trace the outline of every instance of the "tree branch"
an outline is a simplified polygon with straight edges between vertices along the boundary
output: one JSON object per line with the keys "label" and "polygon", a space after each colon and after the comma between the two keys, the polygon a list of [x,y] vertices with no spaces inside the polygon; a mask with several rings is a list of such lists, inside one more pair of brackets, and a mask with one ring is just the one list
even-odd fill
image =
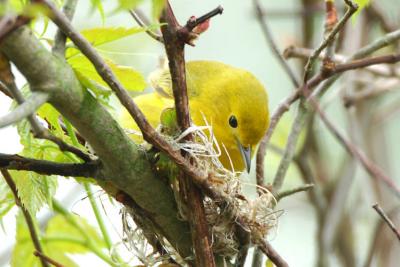
{"label": "tree branch", "polygon": [[[171,75],[173,93],[178,124],[182,133],[191,126],[191,122],[189,110],[189,101],[187,93],[186,76],[184,48],[186,43],[191,43],[191,39],[192,31],[197,25],[222,12],[222,8],[220,7],[197,19],[189,19],[185,27],[181,27],[177,21],[168,0],[164,9],[161,15],[160,22],[165,24],[161,28],[169,64],[169,68]],[[192,231],[192,240],[195,250],[196,266],[215,266],[215,261],[211,247],[210,233],[208,227],[203,201],[203,193],[194,185],[193,180],[190,176],[186,176],[182,169],[178,179],[182,196],[185,197],[188,205],[189,220]],[[193,141],[193,135],[187,135],[184,141]]]}
{"label": "tree branch", "polygon": [[[68,144],[61,139],[51,134],[48,129],[47,129],[40,123],[34,114],[28,116],[28,120],[31,125],[34,136],[37,138],[50,140],[57,145],[61,151],[66,151],[70,152],[74,154],[86,162],[92,161],[91,160],[90,156],[85,153],[79,149],[75,147]],[[0,88],[5,88],[17,102],[18,104],[22,105],[25,101],[23,96],[14,83],[13,83],[8,87],[0,80]]]}
{"label": "tree branch", "polygon": [[278,60],[280,64],[285,71],[286,72],[295,88],[299,87],[300,85],[298,79],[278,48],[269,28],[268,25],[265,20],[265,14],[266,14],[262,9],[261,4],[260,6],[259,0],[253,0],[253,4],[255,9],[257,19],[261,27],[264,36],[269,46]]}
{"label": "tree branch", "polygon": [[341,134],[332,122],[328,119],[326,115],[320,107],[317,101],[313,97],[309,97],[309,101],[322,120],[326,126],[336,138],[344,147],[347,151],[347,152],[360,161],[360,162],[367,172],[373,177],[381,181],[385,184],[394,192],[397,197],[400,197],[400,188],[395,184],[393,180],[388,177],[382,170],[369,159],[365,155],[361,150],[345,138],[345,136]]}
{"label": "tree branch", "polygon": [[41,261],[42,261],[42,260],[47,262],[56,267],[63,267],[65,266],[59,263],[53,259],[45,255],[41,252],[36,250],[33,254],[37,257],[39,257]]}
{"label": "tree branch", "polygon": [[16,107],[14,110],[2,117],[0,117],[0,128],[2,128],[22,120],[33,114],[38,109],[48,100],[49,96],[47,93],[39,92],[35,92],[24,103]]}
{"label": "tree branch", "polygon": [[285,260],[280,256],[270,244],[269,242],[265,241],[264,243],[259,245],[258,247],[274,264],[278,267],[287,267],[289,266]]}
{"label": "tree branch", "polygon": [[372,206],[381,217],[386,223],[396,236],[399,240],[400,242],[400,232],[396,227],[394,224],[379,205],[377,203]]}
{"label": "tree branch", "polygon": [[[143,15],[140,10],[136,9],[134,10],[129,10],[129,12],[134,19],[140,27],[147,28],[148,28],[149,25],[148,24],[145,20]],[[152,38],[157,41],[163,43],[163,40],[162,36],[157,33],[152,31],[153,30],[146,29],[146,33]]]}
{"label": "tree branch", "polygon": [[[67,36],[59,29],[58,28],[54,39],[54,45],[52,49],[53,53],[64,57],[66,47],[65,47]],[[71,22],[74,15],[77,3],[77,0],[66,0],[65,2],[62,10],[66,17],[70,20]]]}
{"label": "tree branch", "polygon": [[103,188],[108,191],[122,190],[134,199],[149,215],[149,220],[152,224],[157,226],[156,233],[165,237],[174,247],[183,258],[192,255],[192,249],[188,224],[180,220],[177,215],[177,209],[172,191],[157,175],[152,168],[147,155],[124,132],[108,111],[87,91],[82,88],[70,66],[61,57],[56,57],[46,49],[27,27],[22,27],[9,34],[3,41],[0,48],[26,78],[32,90],[44,92],[51,94],[49,101],[77,130],[85,139],[99,158],[103,166],[98,176],[107,179],[106,187],[103,183]]}
{"label": "tree branch", "polygon": [[[11,190],[12,193],[14,197],[16,205],[20,208],[22,212],[24,217],[35,249],[43,255],[43,251],[35,225],[32,217],[28,210],[23,206],[19,197],[17,188],[10,174],[7,170],[3,169],[0,169],[3,176],[3,177]],[[41,258],[40,260],[43,267],[49,267],[48,262]]]}
{"label": "tree branch", "polygon": [[97,177],[99,172],[100,165],[99,162],[95,161],[80,164],[78,163],[59,163],[43,160],[39,160],[30,158],[26,158],[18,155],[12,155],[0,153],[0,168],[3,168],[13,170],[19,170],[32,171],[36,172],[40,174],[49,175],[74,176],[75,177]]}
{"label": "tree branch", "polygon": [[295,188],[285,191],[278,193],[276,198],[279,202],[281,199],[294,194],[305,191],[309,191],[308,190],[313,188],[314,186],[314,184],[307,184],[300,186],[296,188]]}
{"label": "tree branch", "polygon": [[306,62],[304,77],[303,81],[306,85],[308,78],[311,72],[313,64],[318,57],[321,52],[334,41],[336,35],[344,26],[350,17],[357,11],[358,7],[356,4],[355,4],[350,0],[345,0],[346,4],[348,8],[345,14],[342,19],[338,22],[332,30],[313,53],[308,60],[307,64]]}

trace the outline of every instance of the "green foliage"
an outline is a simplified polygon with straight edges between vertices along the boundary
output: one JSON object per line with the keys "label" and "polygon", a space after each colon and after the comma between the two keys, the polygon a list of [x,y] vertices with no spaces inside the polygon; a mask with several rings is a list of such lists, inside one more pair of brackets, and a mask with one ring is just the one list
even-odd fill
{"label": "green foliage", "polygon": [[164,133],[171,136],[175,136],[175,135],[180,133],[179,126],[177,122],[176,113],[176,112],[175,108],[167,108],[162,111],[162,112],[160,116],[160,120],[162,127],[163,133]]}
{"label": "green foliage", "polygon": [[166,3],[166,1],[164,0],[152,0],[152,15],[153,19],[158,19]]}
{"label": "green foliage", "polygon": [[[51,200],[55,193],[57,188],[57,178],[54,176],[49,176],[38,174],[33,172],[17,171],[10,171],[11,174],[16,184],[21,201],[31,214],[35,215],[38,210],[47,204],[51,206]],[[19,154],[24,156],[41,160],[47,160],[57,162],[77,162],[76,156],[60,151],[57,145],[50,141],[34,138],[30,130],[30,124],[25,120],[18,124],[17,128],[20,136],[20,141],[24,148]],[[72,143],[69,137],[64,135],[58,123],[58,112],[49,105],[45,105],[38,113],[48,120],[51,125],[51,131],[55,134],[61,137],[68,143]]]}
{"label": "green foliage", "polygon": [[103,6],[101,0],[91,0],[92,8],[92,10],[96,10],[96,8],[99,12],[103,23],[104,25],[105,19],[105,14]]}
{"label": "green foliage", "polygon": [[[143,32],[145,29],[138,27],[124,28],[126,27],[102,27],[98,28],[94,28],[88,29],[81,31],[81,34],[95,47],[109,43],[129,36],[135,34]],[[70,48],[66,51],[66,58],[69,58],[73,56],[82,53],[77,49],[72,46],[72,42],[68,40],[67,44]]]}
{"label": "green foliage", "polygon": [[355,0],[355,2],[359,7],[360,10],[364,8],[369,4],[370,0]]}
{"label": "green foliage", "polygon": [[353,1],[358,5],[359,8],[358,9],[354,15],[353,15],[352,19],[353,23],[357,18],[361,11],[369,4],[370,0],[357,0]]}
{"label": "green foliage", "polygon": [[[102,249],[106,247],[99,235],[93,227],[87,223],[85,219],[68,213],[68,217],[72,218],[73,223],[64,216],[58,214],[49,221],[44,235],[41,239],[41,243],[45,254],[65,266],[71,267],[78,266],[71,258],[67,256],[67,253],[76,254],[83,254],[91,251],[91,249],[87,246],[89,238],[92,245],[95,245],[97,249]],[[16,244],[12,255],[11,266],[20,267],[24,267],[41,266],[38,258],[33,255],[35,249],[31,240],[30,234],[23,217],[20,213],[17,218],[16,240]],[[83,230],[85,234],[81,234]]]}
{"label": "green foliage", "polygon": [[106,247],[104,241],[94,227],[89,224],[84,218],[71,214],[69,215],[73,221],[73,224],[70,220],[66,220],[65,216],[59,215],[55,216],[48,224],[46,231],[46,235],[45,244],[49,245],[54,250],[63,251],[73,253],[85,253],[89,251],[86,245],[87,239],[90,239],[91,241],[97,248],[102,249]]}
{"label": "green foliage", "polygon": [[143,2],[143,0],[118,0],[119,6],[117,10],[124,10],[122,9],[128,10],[136,8],[139,4]]}
{"label": "green foliage", "polygon": [[[67,49],[66,56],[68,62],[74,70],[79,80],[84,87],[90,90],[101,100],[106,104],[111,91],[107,90],[108,86],[98,74],[91,62],[77,49],[71,46],[72,42],[68,42],[69,49]],[[119,27],[103,27],[84,30],[81,32],[84,36],[95,48],[100,46],[123,38],[144,31],[144,29],[136,27],[129,28]],[[118,65],[106,58],[106,63],[112,70],[122,84],[127,90],[134,91],[141,91],[145,89],[146,85],[144,77],[138,72],[131,67]]]}
{"label": "green foliage", "polygon": [[57,185],[57,181],[56,177],[52,176],[47,176],[38,174],[33,172],[23,171],[10,171],[10,172],[18,189],[18,194],[20,198],[22,203],[32,215],[34,215],[46,204],[51,204],[51,199],[54,195],[56,191]]}
{"label": "green foliage", "polygon": [[[145,89],[146,83],[142,75],[130,67],[118,65],[114,63],[110,60],[106,59],[106,63],[112,70],[118,79],[121,83],[127,90],[134,91],[141,91]],[[78,55],[68,59],[68,62],[77,74],[77,77],[80,78],[84,77],[85,79],[81,80],[82,85],[87,85],[88,80],[94,83],[104,87],[109,87],[98,74],[96,70],[90,61],[86,57],[82,55]]]}
{"label": "green foliage", "polygon": [[15,201],[12,193],[7,184],[1,175],[0,173],[0,223],[2,219],[14,206],[15,204]]}

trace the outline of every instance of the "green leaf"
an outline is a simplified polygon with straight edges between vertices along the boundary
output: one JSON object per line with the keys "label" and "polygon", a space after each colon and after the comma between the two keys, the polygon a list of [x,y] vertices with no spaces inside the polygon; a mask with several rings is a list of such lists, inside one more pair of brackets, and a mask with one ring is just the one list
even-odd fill
{"label": "green leaf", "polygon": [[49,123],[50,129],[50,131],[54,134],[59,137],[63,137],[64,133],[61,126],[59,122],[60,114],[53,106],[47,103],[42,106],[41,106],[37,112],[40,117],[46,120],[47,123]]}
{"label": "green leaf", "polygon": [[[136,27],[127,28],[125,27],[101,27],[95,28],[88,29],[81,31],[81,34],[95,47],[115,41],[131,35],[139,33],[144,31],[144,28]],[[80,54],[80,51],[71,45],[73,43],[70,41],[67,43],[69,47],[66,52],[66,57],[67,59],[75,55]]]}
{"label": "green leaf", "polygon": [[112,42],[134,34],[139,33],[144,31],[144,29],[140,27],[133,27],[129,28],[121,27],[103,27],[99,28],[96,28],[88,29],[81,31],[81,33],[93,46],[97,46]]}
{"label": "green leaf", "polygon": [[368,5],[369,5],[370,0],[355,0],[355,2],[358,6],[358,10],[356,12],[352,17],[352,22],[354,23],[361,11]]}
{"label": "green leaf", "polygon": [[40,267],[41,265],[39,259],[32,254],[35,250],[32,242],[30,236],[29,231],[26,224],[21,212],[17,216],[16,225],[17,223],[16,230],[16,244],[13,251],[11,261],[11,267]]}
{"label": "green leaf", "polygon": [[355,3],[359,6],[359,10],[363,9],[364,8],[369,4],[370,0],[355,0]]}
{"label": "green leaf", "polygon": [[93,10],[96,9],[99,11],[101,18],[103,25],[105,21],[105,14],[103,6],[101,0],[91,0],[92,8]]}
{"label": "green leaf", "polygon": [[[13,252],[11,262],[11,266],[20,267],[24,267],[41,266],[39,259],[33,255],[35,249],[31,240],[30,234],[24,219],[21,212],[17,217],[16,242]],[[73,245],[66,246],[54,245],[58,242],[47,241],[52,239],[50,238],[44,237],[41,242],[42,247],[46,256],[48,256],[53,259],[65,266],[72,267],[79,267],[72,259],[68,257],[65,253],[72,253],[77,250],[75,247],[79,245],[75,245],[73,248]],[[56,225],[61,226],[68,223],[64,220],[63,220],[61,225],[60,222],[53,222],[62,216],[55,216],[49,221],[49,225],[58,224]],[[81,253],[87,252],[89,250],[80,248]],[[65,235],[69,233],[64,232]]]}
{"label": "green leaf", "polygon": [[[130,91],[134,91],[138,92],[144,90],[146,86],[145,80],[141,74],[132,68],[130,67],[118,65],[109,60],[106,59],[106,63],[113,71],[117,78],[125,88]],[[83,55],[79,55],[69,59],[68,58],[68,62],[72,67],[77,74],[78,77],[84,77],[89,80],[100,85],[108,88],[108,86],[103,80],[97,73],[94,67],[90,61]]]}
{"label": "green leaf", "polygon": [[27,209],[33,217],[45,204],[51,205],[51,199],[54,195],[56,191],[57,185],[57,181],[56,177],[50,176],[46,176],[38,174],[33,172],[21,171],[10,171],[15,183],[18,190],[18,194],[20,198],[22,203]]}
{"label": "green leaf", "polygon": [[123,9],[128,10],[136,8],[143,0],[119,0],[119,8],[118,6],[117,10],[121,10]]}
{"label": "green leaf", "polygon": [[172,136],[179,134],[179,126],[177,122],[177,120],[175,108],[165,108],[161,113],[160,117],[160,121],[162,126],[163,133]]}
{"label": "green leaf", "polygon": [[166,2],[165,0],[152,0],[152,15],[153,19],[159,20],[158,19],[162,11],[165,6]]}
{"label": "green leaf", "polygon": [[[89,224],[85,219],[76,215],[70,214],[67,216],[71,216],[76,225],[71,224],[71,222],[65,219],[65,217],[61,215],[58,215],[51,219],[46,230],[46,243],[48,248],[49,246],[53,250],[61,251],[71,253],[80,253],[78,254],[87,253],[89,250],[87,246],[86,247],[88,237],[99,249],[106,248],[104,241],[94,227]],[[82,233],[83,230],[84,236]]]}
{"label": "green leaf", "polygon": [[15,205],[15,201],[12,193],[8,186],[1,175],[0,176],[0,221]]}

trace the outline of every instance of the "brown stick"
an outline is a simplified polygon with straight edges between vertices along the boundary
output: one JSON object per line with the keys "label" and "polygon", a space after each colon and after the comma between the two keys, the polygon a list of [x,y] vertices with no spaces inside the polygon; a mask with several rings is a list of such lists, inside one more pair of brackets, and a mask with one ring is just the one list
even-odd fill
{"label": "brown stick", "polygon": [[43,160],[39,160],[30,158],[26,158],[18,155],[12,155],[0,153],[0,168],[15,170],[22,170],[31,171],[46,175],[59,175],[63,176],[86,177],[96,177],[99,167],[99,162],[95,161],[88,162],[84,163],[59,163]]}
{"label": "brown stick", "polygon": [[372,206],[381,217],[386,223],[396,236],[399,240],[400,242],[400,231],[396,228],[394,224],[390,219],[379,205],[377,203]]}
{"label": "brown stick", "polygon": [[335,126],[328,118],[324,112],[320,107],[318,103],[314,98],[315,97],[310,97],[309,100],[310,103],[318,114],[326,126],[336,138],[345,148],[348,152],[350,154],[357,159],[358,159],[367,172],[373,177],[383,182],[395,193],[397,197],[400,197],[400,188],[395,184],[393,180],[384,173],[380,167],[379,167],[373,162],[357,147],[348,140],[339,131]]}
{"label": "brown stick", "polygon": [[[185,66],[184,49],[186,43],[191,43],[191,31],[196,25],[196,23],[200,23],[218,13],[214,12],[197,19],[199,21],[189,20],[186,26],[182,28],[177,21],[168,0],[166,6],[161,15],[160,22],[167,24],[161,27],[164,43],[169,62],[169,66],[172,82],[172,86],[178,123],[182,132],[189,128],[191,124],[190,120],[189,101],[187,93],[186,74]],[[192,179],[181,170],[180,174],[178,178],[181,189],[181,193],[188,204],[189,221],[191,228],[192,240],[194,247],[196,263],[197,266],[216,266],[213,253],[211,247],[211,243],[205,211],[203,203],[203,194],[195,185]],[[186,136],[185,141],[193,141],[192,135]]]}
{"label": "brown stick", "polygon": [[33,254],[37,257],[41,258],[40,259],[45,261],[51,264],[56,267],[63,267],[65,266],[61,264],[40,252],[41,251],[35,251]]}
{"label": "brown stick", "polygon": [[[40,243],[38,235],[36,231],[35,225],[32,217],[28,210],[24,207],[18,195],[18,191],[16,186],[10,174],[7,170],[1,168],[1,172],[5,180],[12,192],[17,206],[21,209],[22,212],[29,230],[30,235],[34,246],[36,250],[42,254],[43,254],[43,250]],[[48,262],[40,258],[41,263],[43,267],[49,267]]]}

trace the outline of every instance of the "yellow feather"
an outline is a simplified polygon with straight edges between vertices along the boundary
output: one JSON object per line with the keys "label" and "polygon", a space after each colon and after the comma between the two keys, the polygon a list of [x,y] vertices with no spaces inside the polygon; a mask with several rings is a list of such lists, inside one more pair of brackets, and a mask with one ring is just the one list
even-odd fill
{"label": "yellow feather", "polygon": [[[226,168],[231,169],[229,157],[233,164],[235,171],[242,171],[246,166],[239,146],[250,147],[253,155],[257,145],[266,131],[269,124],[268,95],[266,91],[259,81],[250,73],[244,70],[221,63],[212,61],[193,61],[187,63],[187,80],[190,112],[192,120],[196,125],[205,125],[204,117],[212,127],[214,134],[222,149],[221,162]],[[154,128],[159,124],[161,111],[168,107],[174,107],[171,86],[171,80],[167,69],[157,71],[150,76],[150,82],[156,91],[152,93],[135,97],[135,102],[143,112]],[[125,110],[121,119],[123,128],[138,129],[133,120]],[[237,128],[231,126],[229,121],[233,115],[237,122]],[[227,149],[229,156],[225,153],[223,146]]]}

